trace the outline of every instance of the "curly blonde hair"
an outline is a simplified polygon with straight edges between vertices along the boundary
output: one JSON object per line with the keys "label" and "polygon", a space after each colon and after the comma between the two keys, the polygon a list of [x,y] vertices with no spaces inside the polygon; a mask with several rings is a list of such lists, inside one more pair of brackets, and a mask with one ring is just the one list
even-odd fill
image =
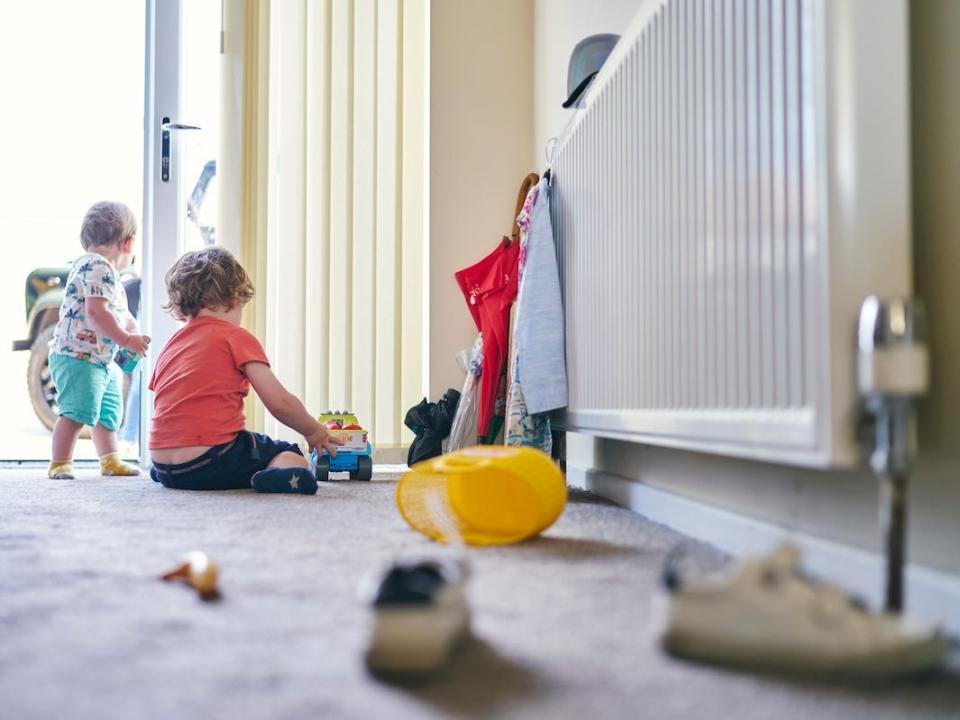
{"label": "curly blonde hair", "polygon": [[189,252],[181,256],[167,272],[165,278],[169,302],[163,309],[182,319],[196,317],[202,309],[216,310],[223,309],[227,310],[250,301],[254,295],[254,287],[248,275],[242,266],[230,252],[220,247],[212,247]]}

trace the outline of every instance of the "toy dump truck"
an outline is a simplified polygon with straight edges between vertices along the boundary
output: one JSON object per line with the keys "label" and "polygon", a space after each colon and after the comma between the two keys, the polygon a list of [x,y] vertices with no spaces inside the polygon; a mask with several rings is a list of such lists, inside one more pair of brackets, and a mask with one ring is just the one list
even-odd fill
{"label": "toy dump truck", "polygon": [[372,479],[373,460],[372,459],[373,449],[368,437],[368,431],[362,428],[356,416],[348,411],[328,411],[317,418],[327,428],[331,436],[344,444],[338,447],[336,457],[330,456],[325,449],[320,455],[314,450],[311,454],[311,465],[318,481],[329,481],[331,473],[349,473],[350,479],[368,481]]}

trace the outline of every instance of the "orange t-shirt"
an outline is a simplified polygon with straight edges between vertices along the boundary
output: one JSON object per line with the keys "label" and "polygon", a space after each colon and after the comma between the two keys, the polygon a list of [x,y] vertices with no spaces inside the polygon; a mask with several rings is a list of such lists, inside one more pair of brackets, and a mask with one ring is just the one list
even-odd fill
{"label": "orange t-shirt", "polygon": [[249,362],[269,363],[262,346],[255,336],[242,328],[220,319],[205,316],[192,319],[176,332],[160,353],[149,386],[154,392],[154,412],[149,445],[151,449],[159,449],[192,446],[214,446],[229,442],[245,428],[243,402],[249,390],[249,383],[243,367]]}

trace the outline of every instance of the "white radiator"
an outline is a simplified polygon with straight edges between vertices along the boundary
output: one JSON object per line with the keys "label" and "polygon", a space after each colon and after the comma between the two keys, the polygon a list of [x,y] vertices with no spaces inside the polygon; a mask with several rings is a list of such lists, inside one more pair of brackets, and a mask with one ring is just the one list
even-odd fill
{"label": "white radiator", "polygon": [[553,158],[555,189],[552,210],[564,285],[570,401],[565,425],[571,430],[665,446],[818,467],[851,465],[856,459],[855,327],[860,303],[868,294],[907,295],[911,293],[908,52],[908,15],[905,0],[647,0],[598,77],[583,108],[557,143]]}

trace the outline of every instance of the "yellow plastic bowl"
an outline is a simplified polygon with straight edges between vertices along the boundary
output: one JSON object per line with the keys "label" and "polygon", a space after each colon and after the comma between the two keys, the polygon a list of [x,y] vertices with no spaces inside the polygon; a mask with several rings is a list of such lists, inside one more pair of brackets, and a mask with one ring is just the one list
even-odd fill
{"label": "yellow plastic bowl", "polygon": [[439,542],[450,542],[452,533],[458,534],[468,545],[494,545],[515,543],[541,533],[554,523],[563,511],[567,495],[564,477],[553,461],[545,454],[535,449],[522,447],[482,446],[463,450],[417,464],[400,479],[397,488],[397,504],[401,514],[412,528]]}

